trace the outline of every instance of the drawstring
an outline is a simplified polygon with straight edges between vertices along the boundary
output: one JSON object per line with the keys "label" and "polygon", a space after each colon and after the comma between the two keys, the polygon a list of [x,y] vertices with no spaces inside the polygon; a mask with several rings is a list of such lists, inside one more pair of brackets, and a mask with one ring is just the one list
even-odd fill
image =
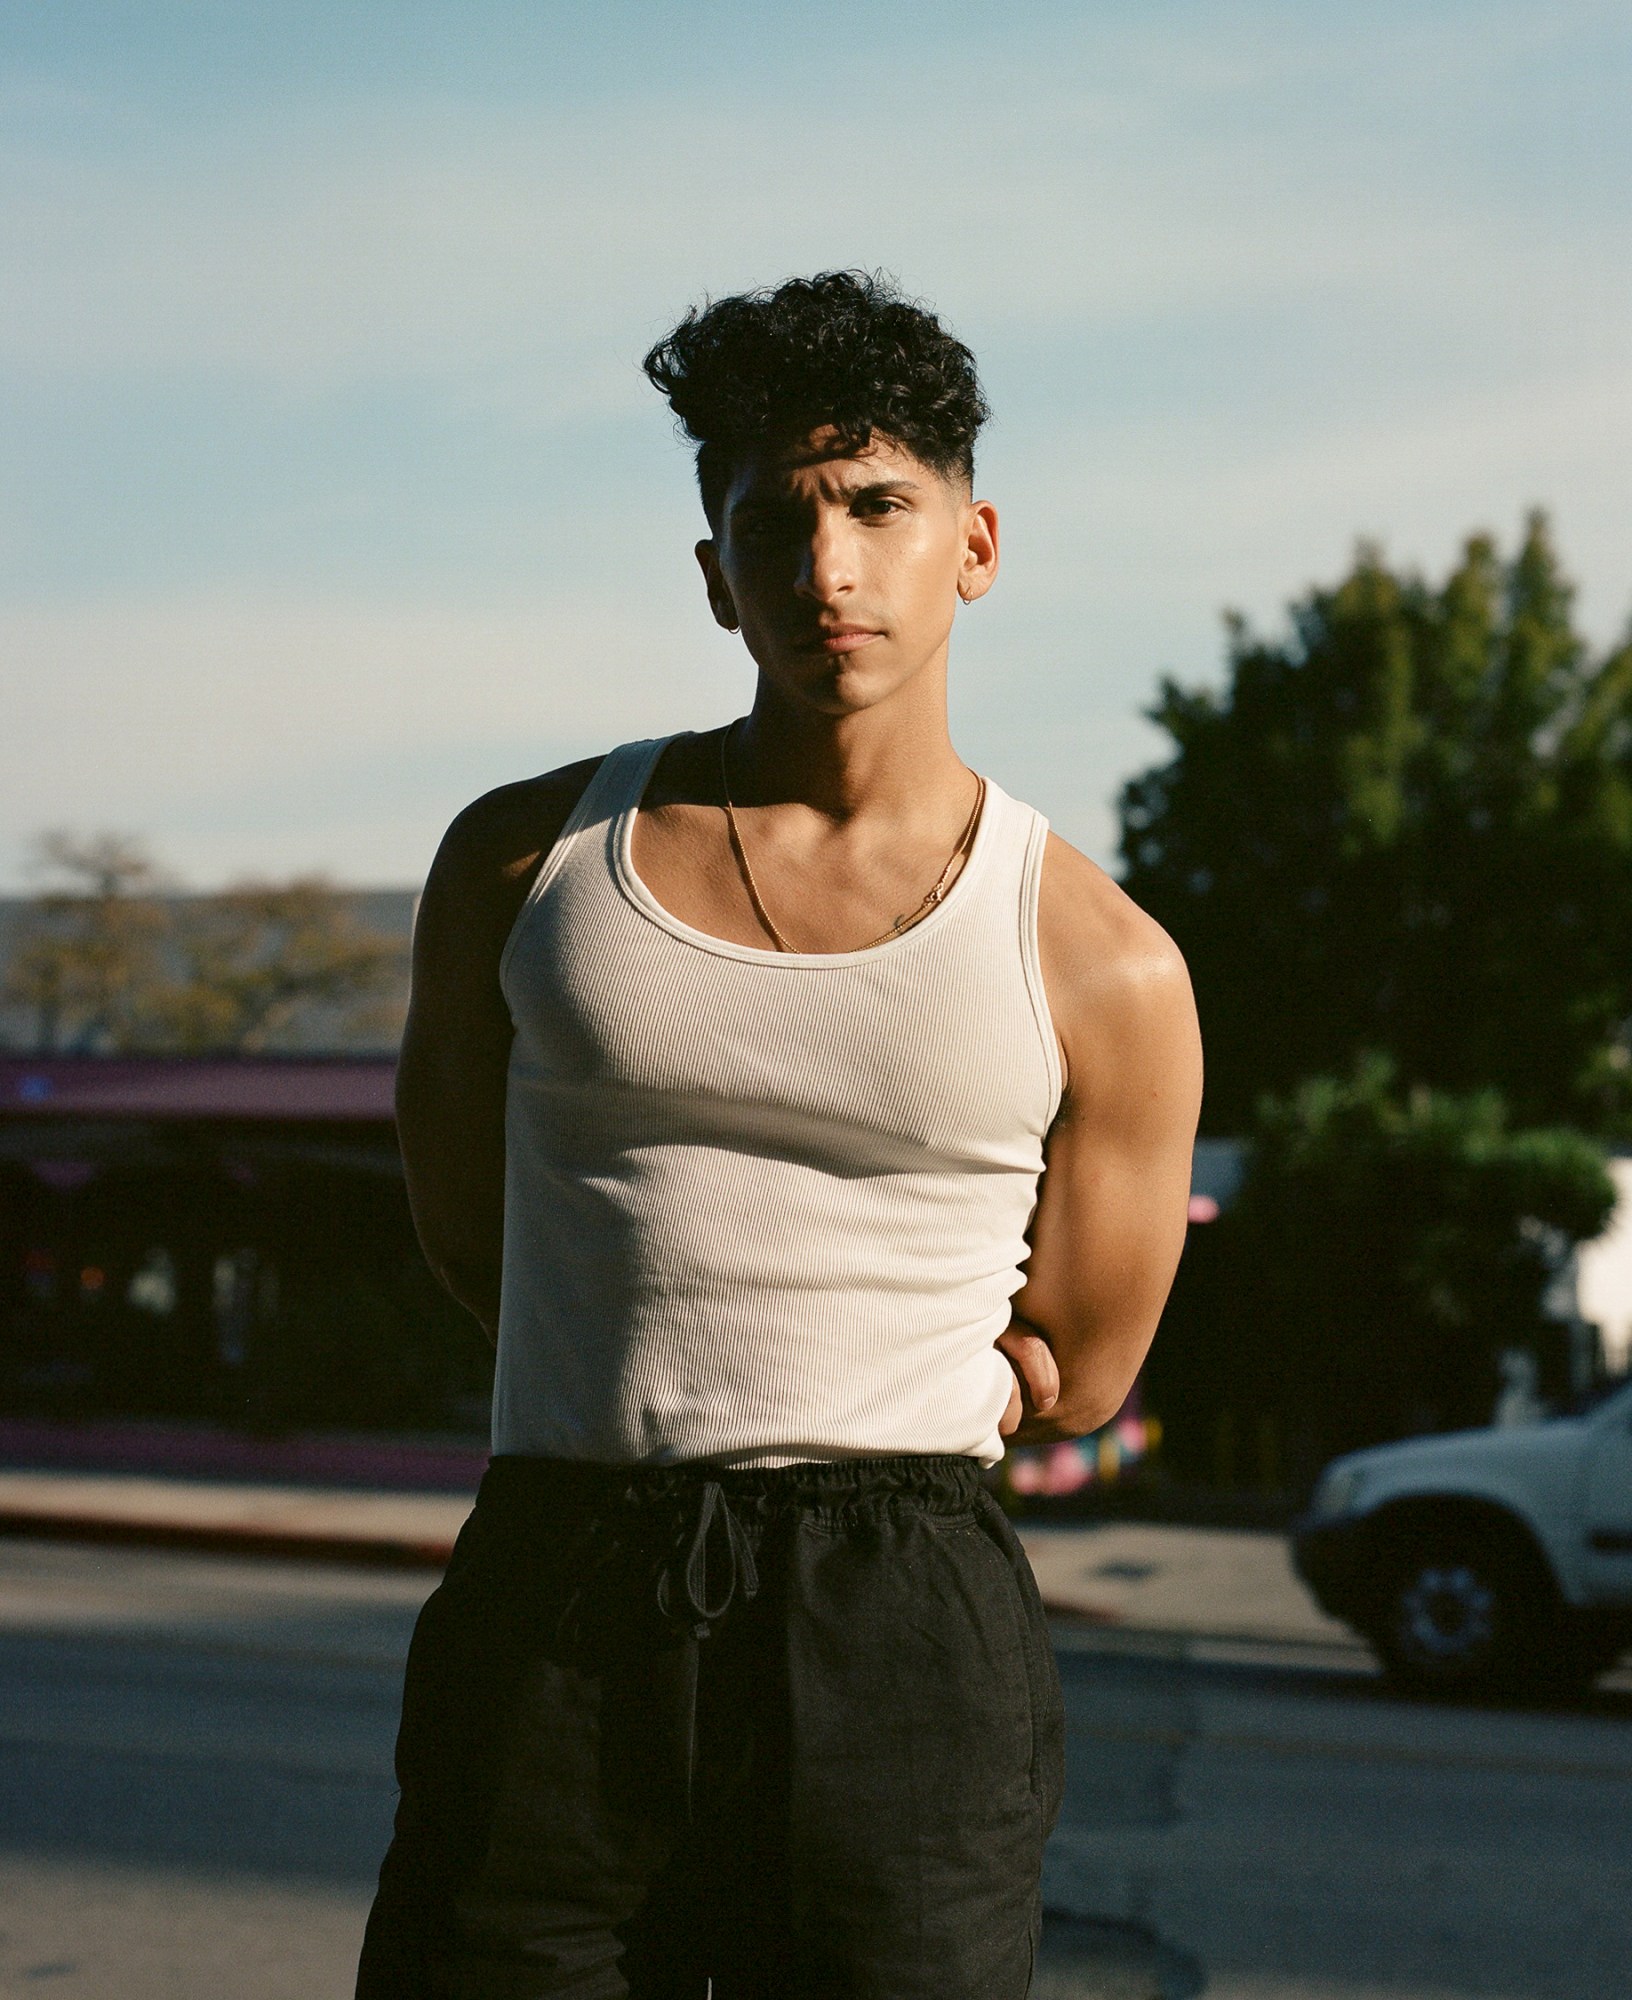
{"label": "drawstring", "polygon": [[[685,1627],[696,1641],[708,1637],[714,1624],[727,1614],[740,1587],[745,1602],[757,1596],[759,1580],[751,1543],[718,1481],[708,1480],[702,1484],[696,1518],[681,1572],[684,1602],[677,1606],[674,1573],[677,1557],[664,1564],[657,1579],[657,1605],[662,1616]],[[709,1543],[717,1522],[724,1529],[725,1573],[717,1598],[709,1598]]]}
{"label": "drawstring", "polygon": [[[696,1513],[687,1539],[682,1528],[674,1552],[661,1564],[656,1577],[656,1601],[661,1616],[696,1641],[706,1638],[735,1602],[739,1591],[746,1602],[758,1594],[759,1578],[752,1544],[718,1481],[708,1480],[698,1490]],[[624,1558],[625,1537],[598,1518],[591,1518],[576,1577],[556,1622],[557,1640],[572,1643],[582,1636],[584,1609],[601,1575]],[[709,1597],[711,1540],[724,1528],[724,1574],[714,1597]],[[624,1496],[630,1505],[639,1504],[638,1488],[630,1487]]]}
{"label": "drawstring", "polygon": [[[682,1809],[688,1822],[693,1816],[697,1763],[697,1714],[699,1647],[731,1607],[739,1591],[745,1601],[752,1601],[760,1586],[752,1545],[718,1481],[706,1480],[700,1488],[694,1524],[682,1559],[678,1548],[657,1574],[656,1601],[661,1617],[683,1630],[684,1640],[657,1672],[668,1685],[674,1732],[675,1772]],[[710,1543],[723,1527],[724,1576],[711,1597],[709,1570]]]}
{"label": "drawstring", "polygon": [[[668,1554],[657,1571],[655,1592],[658,1615],[680,1634],[680,1644],[658,1647],[649,1658],[655,1714],[666,1718],[667,1766],[681,1811],[690,1820],[697,1769],[697,1714],[699,1647],[739,1598],[749,1602],[758,1594],[760,1582],[752,1544],[718,1480],[706,1480],[697,1488],[686,1482],[675,1497],[682,1518]],[[643,1534],[620,1531],[598,1517],[591,1519],[579,1559],[579,1573],[555,1627],[559,1642],[576,1645],[583,1636],[586,1616],[593,1616],[600,1577],[646,1542]],[[633,1483],[625,1491],[625,1501],[632,1509],[644,1506],[648,1497]]]}

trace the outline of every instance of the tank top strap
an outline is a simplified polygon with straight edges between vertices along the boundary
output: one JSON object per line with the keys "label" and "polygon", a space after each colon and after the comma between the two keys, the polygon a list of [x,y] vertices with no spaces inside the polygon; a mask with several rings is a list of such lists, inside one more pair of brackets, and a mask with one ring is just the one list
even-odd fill
{"label": "tank top strap", "polygon": [[949,898],[943,946],[955,950],[961,935],[962,947],[988,952],[1002,944],[1015,951],[1047,1073],[1050,1096],[1050,1123],[1062,1099],[1064,1082],[1058,1040],[1044,986],[1038,935],[1041,878],[1049,830],[1047,818],[988,779],[985,820],[961,898]]}
{"label": "tank top strap", "polygon": [[1001,933],[1017,911],[1023,921],[1034,919],[1037,881],[1047,824],[1033,808],[1009,795],[994,780],[988,779],[982,820],[972,853],[949,899],[948,916],[956,911],[962,925],[995,925]]}
{"label": "tank top strap", "polygon": [[661,754],[677,739],[673,735],[621,744],[605,755],[580,800],[579,805],[563,829],[562,839],[600,821],[616,819],[639,803]]}
{"label": "tank top strap", "polygon": [[1022,855],[1019,877],[1019,943],[1022,968],[1047,1067],[1051,1095],[1050,1124],[1063,1099],[1065,1079],[1059,1041],[1044,983],[1039,938],[1039,912],[1043,865],[1050,828],[1047,819],[1037,810],[1014,800],[1017,831],[1021,839]]}
{"label": "tank top strap", "polygon": [[541,865],[516,916],[500,960],[499,977],[502,984],[518,939],[537,905],[558,876],[581,839],[592,827],[616,822],[638,802],[663,751],[676,739],[671,736],[627,742],[606,753],[588,782]]}

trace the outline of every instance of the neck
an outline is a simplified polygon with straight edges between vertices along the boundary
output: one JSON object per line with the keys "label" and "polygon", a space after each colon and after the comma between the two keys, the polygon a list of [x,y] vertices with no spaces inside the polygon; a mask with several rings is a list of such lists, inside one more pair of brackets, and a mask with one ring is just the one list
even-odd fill
{"label": "neck", "polygon": [[919,690],[922,674],[892,697],[865,710],[833,715],[787,701],[761,679],[749,717],[734,731],[730,744],[732,787],[741,804],[801,803],[833,819],[912,813],[936,797],[968,787],[968,771],[950,741],[943,674],[933,687]]}

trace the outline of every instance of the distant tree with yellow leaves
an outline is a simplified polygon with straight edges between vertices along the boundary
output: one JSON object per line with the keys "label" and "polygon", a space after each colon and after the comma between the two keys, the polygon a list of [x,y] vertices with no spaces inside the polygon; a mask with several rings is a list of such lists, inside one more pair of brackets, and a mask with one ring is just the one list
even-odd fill
{"label": "distant tree with yellow leaves", "polygon": [[342,1037],[364,1030],[388,1037],[400,1023],[406,968],[406,941],[365,923],[344,891],[317,875],[282,882],[246,881],[207,895],[184,895],[135,838],[116,832],[78,835],[62,830],[42,834],[35,843],[34,864],[45,885],[21,917],[0,983],[0,1000],[27,1023],[26,1039],[35,1053],[149,1053],[266,1052],[308,1040],[314,1010]]}

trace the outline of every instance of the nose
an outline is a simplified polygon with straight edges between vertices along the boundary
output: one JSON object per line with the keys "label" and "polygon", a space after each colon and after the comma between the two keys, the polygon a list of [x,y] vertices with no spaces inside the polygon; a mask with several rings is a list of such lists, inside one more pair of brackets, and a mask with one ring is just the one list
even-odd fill
{"label": "nose", "polygon": [[798,594],[818,604],[834,604],[854,587],[853,538],[844,522],[818,517],[803,543],[795,585]]}

